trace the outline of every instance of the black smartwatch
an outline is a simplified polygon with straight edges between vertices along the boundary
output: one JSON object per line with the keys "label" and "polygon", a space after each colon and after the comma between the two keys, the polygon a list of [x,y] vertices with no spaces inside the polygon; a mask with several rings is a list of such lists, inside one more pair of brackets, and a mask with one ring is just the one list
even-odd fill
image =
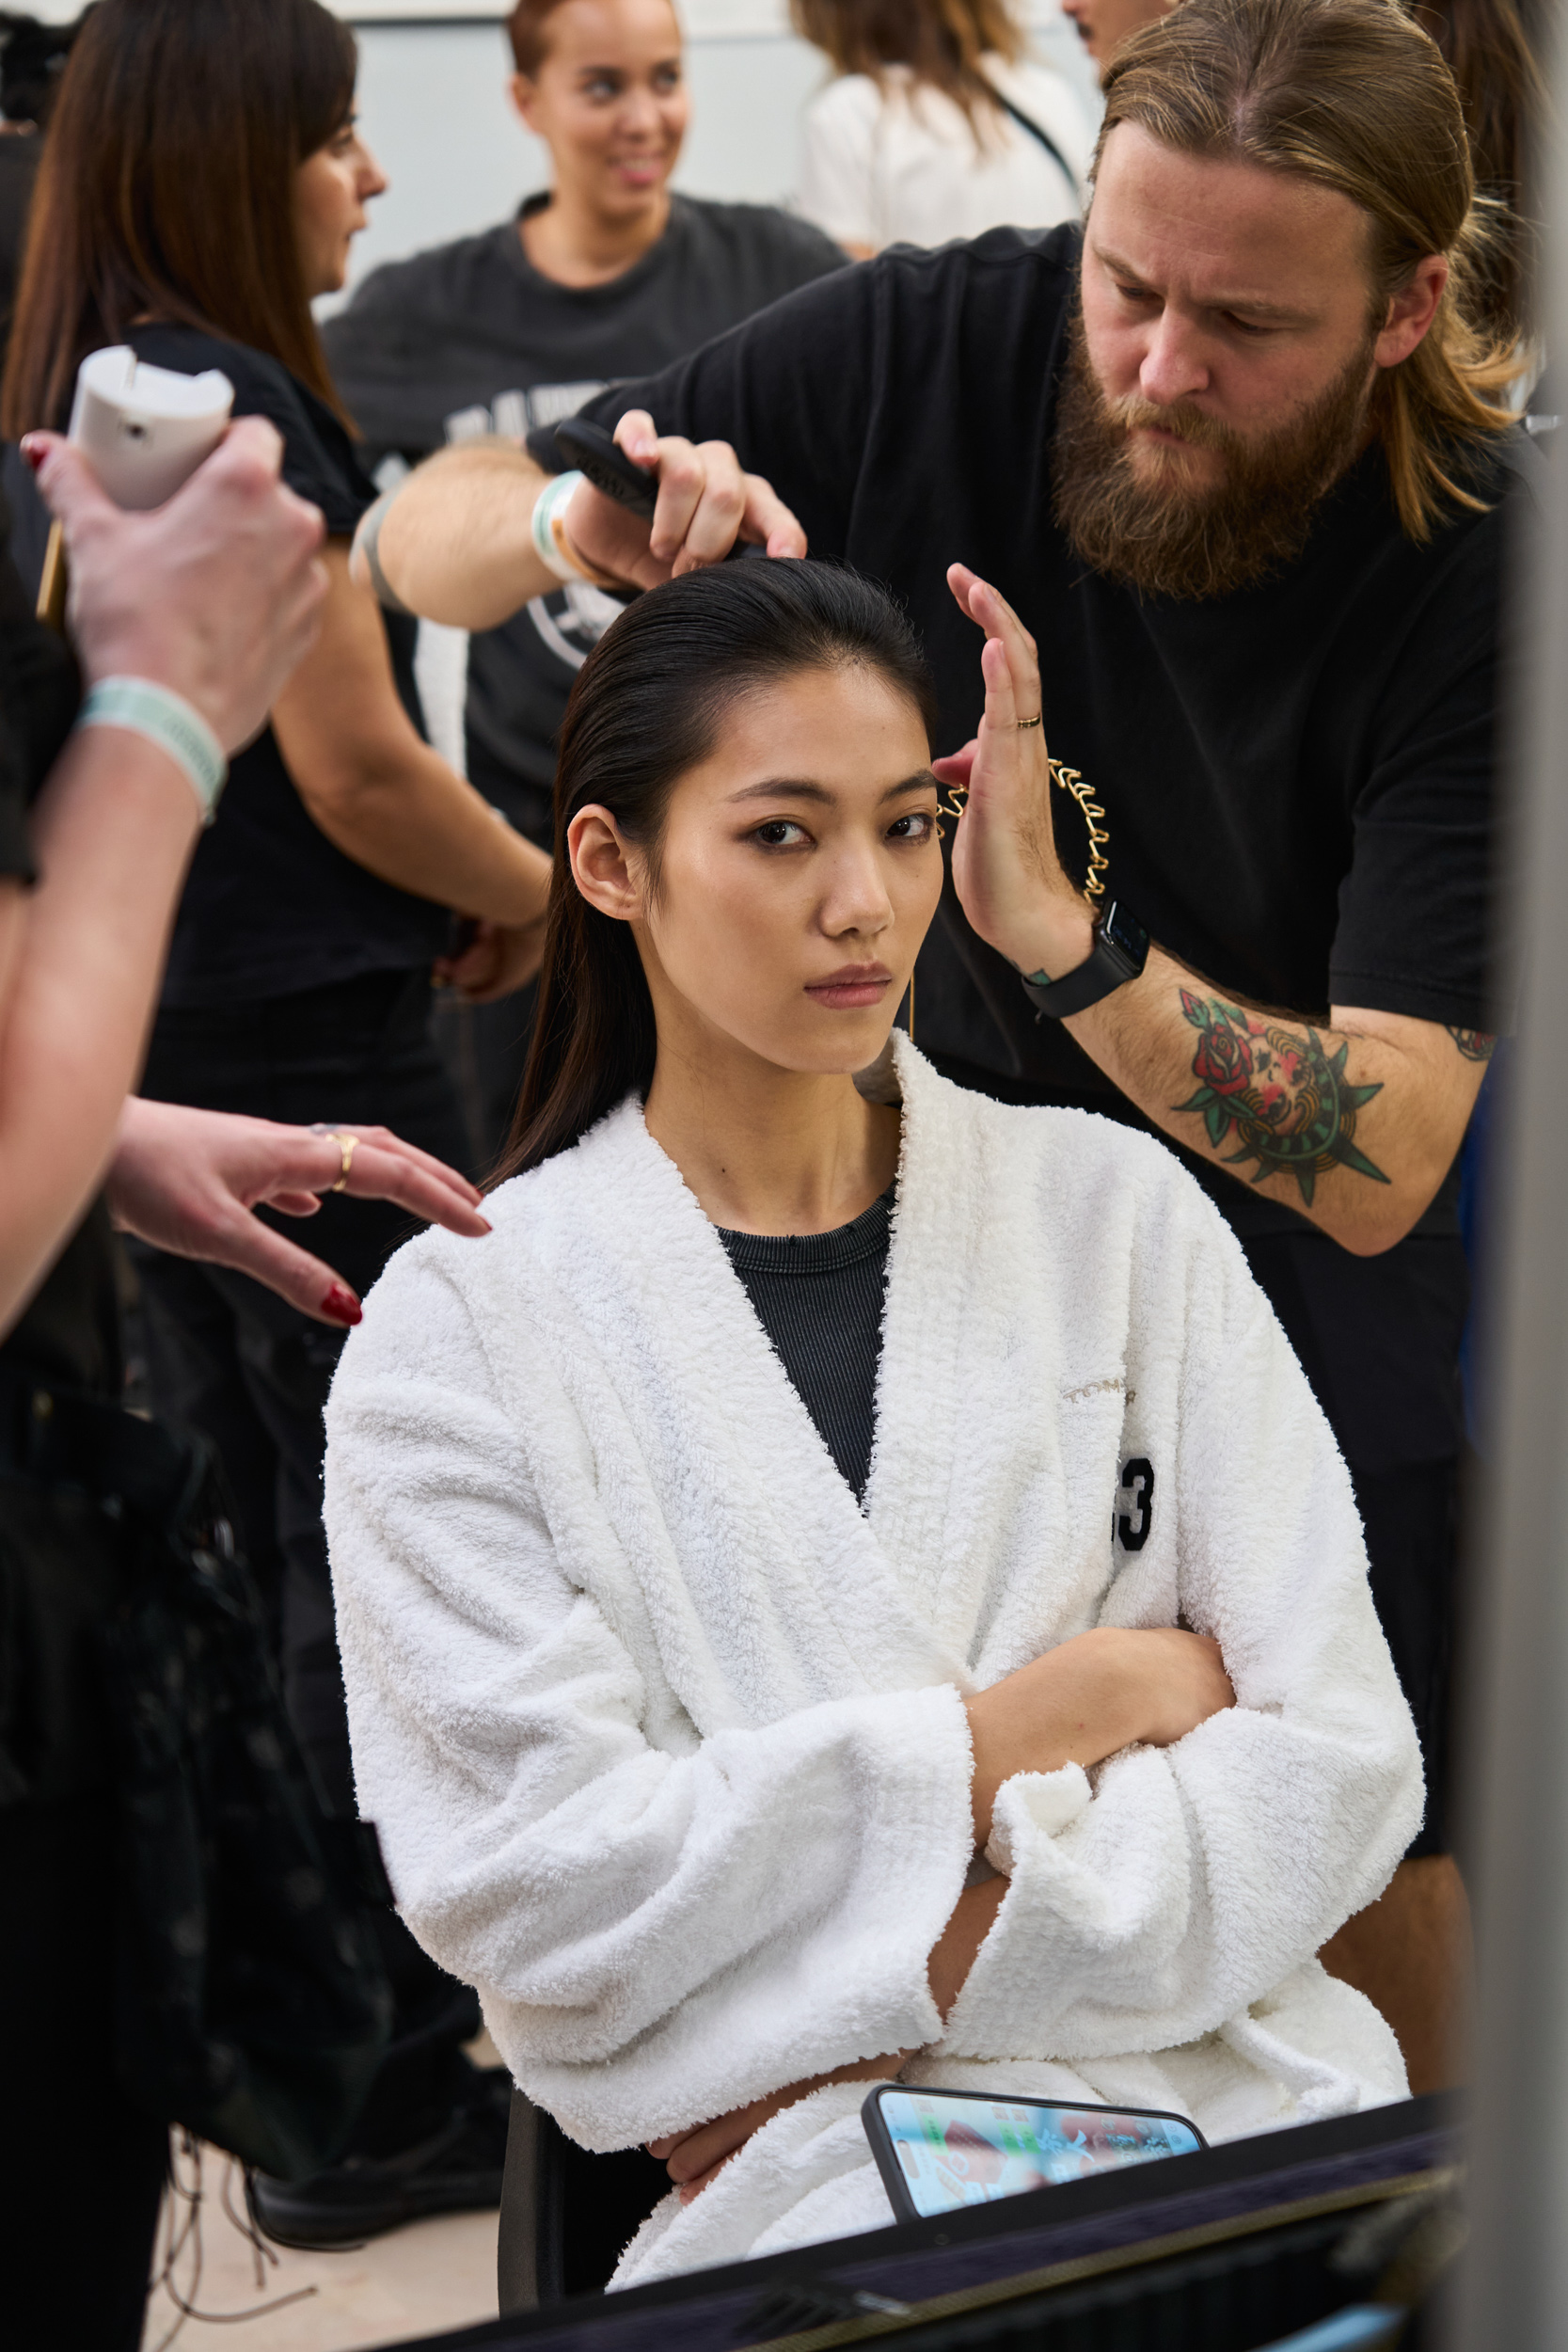
{"label": "black smartwatch", "polygon": [[1149,946],[1149,934],[1124,905],[1112,901],[1097,927],[1093,947],[1085,962],[1060,979],[1042,983],[1025,977],[1022,984],[1038,1017],[1063,1018],[1087,1009],[1143,972]]}

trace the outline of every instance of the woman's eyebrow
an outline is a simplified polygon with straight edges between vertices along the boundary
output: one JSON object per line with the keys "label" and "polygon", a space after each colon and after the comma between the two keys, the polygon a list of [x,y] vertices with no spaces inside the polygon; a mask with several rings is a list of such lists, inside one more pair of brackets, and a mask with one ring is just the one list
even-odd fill
{"label": "woman's eyebrow", "polygon": [[781,777],[767,779],[739,789],[729,797],[732,803],[736,804],[773,798],[787,797],[805,800],[820,804],[832,804],[838,797],[824,787],[805,780]]}
{"label": "woman's eyebrow", "polygon": [[[755,801],[788,797],[820,805],[835,805],[839,796],[824,786],[801,779],[773,777],[741,788],[729,796],[730,803],[736,806]],[[887,787],[881,797],[884,802],[910,793],[936,787],[937,781],[929,769],[925,769]]]}

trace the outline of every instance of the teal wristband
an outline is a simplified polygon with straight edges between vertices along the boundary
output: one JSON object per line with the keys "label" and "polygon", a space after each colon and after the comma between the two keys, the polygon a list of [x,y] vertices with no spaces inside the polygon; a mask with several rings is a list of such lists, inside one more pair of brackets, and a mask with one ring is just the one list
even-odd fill
{"label": "teal wristband", "polygon": [[152,681],[134,676],[113,676],[97,681],[87,693],[76,722],[77,727],[112,726],[137,732],[162,748],[186,772],[202,810],[204,826],[211,826],[228,774],[228,763],[219,740],[198,711],[179,694]]}

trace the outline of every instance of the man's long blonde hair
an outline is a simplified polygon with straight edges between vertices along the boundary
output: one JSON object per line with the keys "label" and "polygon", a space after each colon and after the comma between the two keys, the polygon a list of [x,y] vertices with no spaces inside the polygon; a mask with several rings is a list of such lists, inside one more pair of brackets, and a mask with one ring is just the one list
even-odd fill
{"label": "man's long blonde hair", "polygon": [[1119,50],[1105,78],[1106,109],[1095,166],[1115,126],[1131,121],[1177,152],[1242,160],[1308,178],[1345,195],[1368,215],[1370,228],[1370,276],[1375,323],[1423,257],[1441,254],[1450,262],[1449,279],[1428,332],[1409,358],[1378,373],[1371,419],[1385,451],[1400,522],[1410,539],[1425,542],[1449,504],[1485,505],[1465,482],[1467,462],[1515,421],[1507,394],[1526,364],[1518,338],[1483,326],[1479,297],[1484,258],[1497,232],[1499,207],[1477,197],[1465,127],[1454,82],[1435,44],[1393,0],[1183,0],[1172,14],[1142,28]]}

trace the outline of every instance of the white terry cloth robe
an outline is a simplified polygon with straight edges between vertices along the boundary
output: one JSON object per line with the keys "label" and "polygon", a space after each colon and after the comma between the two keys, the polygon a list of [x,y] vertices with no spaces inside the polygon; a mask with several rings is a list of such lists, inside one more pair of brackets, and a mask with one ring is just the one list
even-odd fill
{"label": "white terry cloth robe", "polygon": [[[683,2129],[853,2059],[910,2049],[910,2080],[1180,2109],[1216,2140],[1404,2096],[1398,2045],[1373,2009],[1313,1960],[1323,1939],[1383,1889],[1421,1817],[1418,1745],[1371,1605],[1350,1478],[1304,1376],[1223,1217],[1159,1143],[1077,1111],[1007,1107],[953,1087],[898,1041],[903,1124],[869,1486],[857,1508],[697,1201],[629,1099],[573,1148],[491,1196],[492,1238],[426,1232],[394,1257],[347,1346],[329,1403],[326,1511],[360,1810],[378,1823],[403,1915],[432,1956],[480,1990],[489,2028],[519,2084],[584,2146],[608,2151]],[[926,1971],[973,1862],[967,1694],[1089,1627],[1178,1624],[1218,1637],[1238,1701],[1179,1741],[1006,1784],[990,1851],[1011,1888],[943,2032]],[[688,2209],[664,2200],[620,2265],[618,2284],[887,2223],[852,2085],[826,2087],[771,2121]]]}

